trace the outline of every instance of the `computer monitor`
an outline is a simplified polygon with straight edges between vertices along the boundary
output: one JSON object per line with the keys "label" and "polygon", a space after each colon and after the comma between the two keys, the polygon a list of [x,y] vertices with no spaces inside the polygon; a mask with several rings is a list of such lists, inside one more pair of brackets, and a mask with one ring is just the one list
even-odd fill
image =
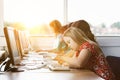
{"label": "computer monitor", "polygon": [[20,54],[18,49],[16,40],[17,40],[14,33],[15,29],[11,27],[4,27],[4,32],[5,36],[8,49],[9,56],[12,64],[14,65],[19,64],[19,63],[21,59]]}
{"label": "computer monitor", "polygon": [[16,30],[14,31],[17,44],[17,45],[21,58],[23,58],[22,48],[21,45],[20,41],[19,34],[20,31],[18,30]]}
{"label": "computer monitor", "polygon": [[27,36],[27,31],[18,30],[16,33],[19,40],[19,45],[20,49],[19,47],[21,53],[23,54],[21,55],[27,54],[30,50],[31,48],[28,35]]}

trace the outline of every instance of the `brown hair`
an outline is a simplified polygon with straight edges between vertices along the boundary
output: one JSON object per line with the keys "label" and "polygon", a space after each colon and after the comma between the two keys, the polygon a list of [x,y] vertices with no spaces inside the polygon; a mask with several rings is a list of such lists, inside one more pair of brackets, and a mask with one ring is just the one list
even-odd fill
{"label": "brown hair", "polygon": [[88,24],[89,23],[84,20],[79,20],[71,24],[71,27],[76,27],[82,30],[89,39],[95,42],[96,42],[94,34],[91,32],[90,25]]}
{"label": "brown hair", "polygon": [[70,27],[71,27],[71,26],[73,22],[70,23],[62,26],[62,27],[60,31],[61,33],[65,33],[63,32]]}
{"label": "brown hair", "polygon": [[[94,35],[91,31],[90,26],[91,25],[87,24],[89,23],[84,20],[77,20],[79,21],[71,22],[70,24],[63,27],[62,31],[63,33],[67,28],[72,27],[76,27],[82,30],[89,39],[95,42],[96,42]],[[64,28],[64,31],[63,30]]]}

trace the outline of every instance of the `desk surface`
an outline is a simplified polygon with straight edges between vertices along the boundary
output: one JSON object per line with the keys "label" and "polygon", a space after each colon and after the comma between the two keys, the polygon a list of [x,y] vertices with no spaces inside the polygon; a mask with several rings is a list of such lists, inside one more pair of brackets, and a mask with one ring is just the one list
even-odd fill
{"label": "desk surface", "polygon": [[43,69],[45,70],[39,70],[41,71],[38,70],[34,71],[34,70],[23,72],[11,72],[1,73],[0,76],[0,80],[103,80],[103,79],[99,77],[94,73],[90,71],[86,70],[80,70],[66,71],[50,71],[47,69]]}
{"label": "desk surface", "polygon": [[48,69],[50,68],[45,67],[44,68],[33,70],[29,70],[22,72],[10,72],[0,73],[0,80],[103,80],[102,78],[98,76],[93,72],[88,70],[78,69],[72,69],[69,71],[52,71]]}

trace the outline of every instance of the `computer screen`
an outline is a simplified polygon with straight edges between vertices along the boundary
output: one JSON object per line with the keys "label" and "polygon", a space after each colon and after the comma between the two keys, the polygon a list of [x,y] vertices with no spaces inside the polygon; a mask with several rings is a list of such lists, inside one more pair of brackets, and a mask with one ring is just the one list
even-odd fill
{"label": "computer screen", "polygon": [[29,52],[30,48],[31,49],[28,35],[27,36],[27,31],[23,31],[19,30],[17,32],[18,35],[17,35],[19,39],[19,46],[21,50],[19,51],[21,51],[23,55]]}
{"label": "computer screen", "polygon": [[5,36],[8,49],[8,51],[11,62],[13,65],[18,64],[21,58],[20,55],[17,45],[15,36],[14,31],[15,31],[14,28],[10,27],[4,27],[4,32]]}

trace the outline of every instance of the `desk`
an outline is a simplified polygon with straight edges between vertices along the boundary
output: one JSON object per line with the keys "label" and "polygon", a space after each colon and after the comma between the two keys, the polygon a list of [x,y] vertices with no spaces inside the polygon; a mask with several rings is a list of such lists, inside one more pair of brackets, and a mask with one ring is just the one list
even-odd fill
{"label": "desk", "polygon": [[[103,80],[102,78],[98,76],[93,72],[88,70],[78,69],[72,69],[69,71],[52,71],[48,69],[50,68],[46,67],[44,67],[40,69],[30,70],[26,70],[23,72],[10,72],[0,73],[0,80]],[[49,56],[48,59],[48,61],[52,62],[51,61],[53,60],[49,60],[52,58],[49,59]],[[47,56],[49,55],[50,57],[50,54],[47,54]],[[46,56],[45,58],[47,58]]]}
{"label": "desk", "polygon": [[103,79],[99,77],[94,73],[88,70],[80,70],[66,71],[49,71],[49,69],[47,73],[47,68],[46,70],[42,70],[38,71],[40,70],[34,71],[35,70],[23,72],[8,72],[1,74],[0,75],[0,80],[103,80]]}

